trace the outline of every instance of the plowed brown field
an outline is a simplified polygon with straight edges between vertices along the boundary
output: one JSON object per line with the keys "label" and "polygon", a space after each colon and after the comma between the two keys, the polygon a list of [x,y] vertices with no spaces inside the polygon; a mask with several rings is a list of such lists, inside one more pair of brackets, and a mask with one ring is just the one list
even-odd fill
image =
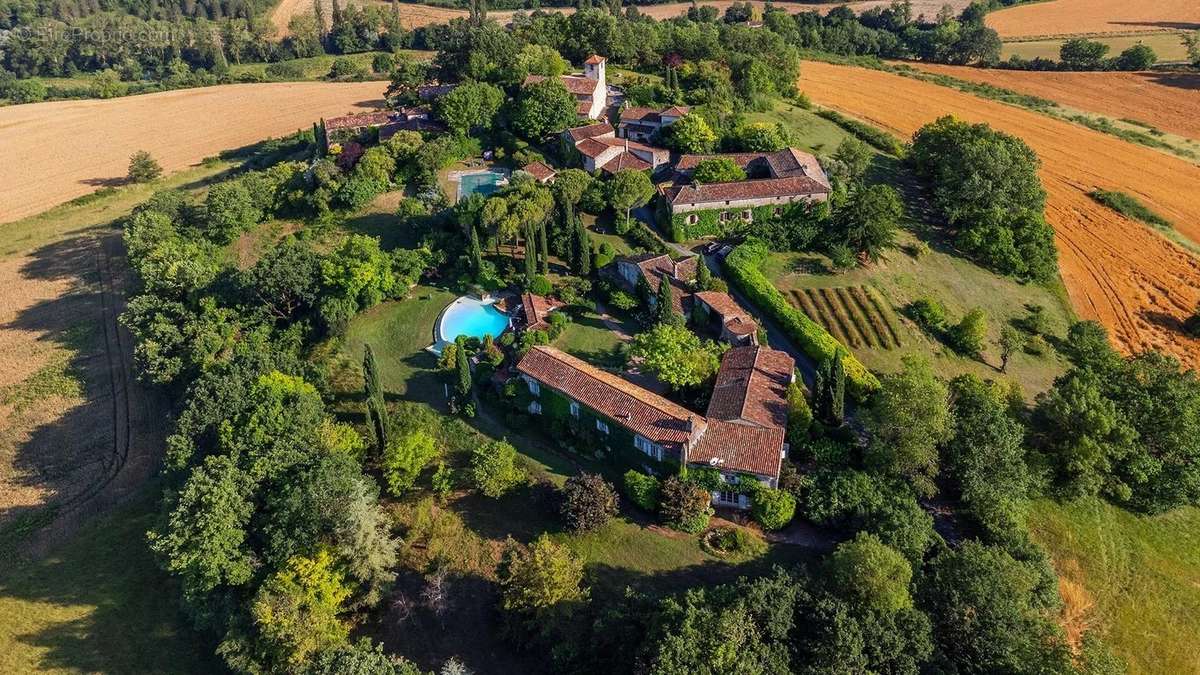
{"label": "plowed brown field", "polygon": [[983,122],[1024,139],[1042,158],[1041,177],[1048,192],[1047,218],[1056,231],[1062,276],[1075,309],[1084,318],[1097,319],[1108,327],[1117,345],[1127,352],[1156,348],[1171,353],[1190,366],[1200,366],[1200,341],[1183,336],[1179,324],[1200,302],[1200,259],[1162,236],[1095,203],[1086,193],[1096,188],[1121,190],[1132,194],[1174,222],[1180,234],[1200,242],[1200,167],[1066,122],[946,88],[878,71],[805,61],[800,86],[813,100],[906,136],[941,115],[950,114],[972,122]]}
{"label": "plowed brown field", "polygon": [[1195,0],[1052,0],[1054,1],[1021,5],[988,14],[986,23],[1006,39],[1037,36],[1126,32],[1144,30],[1189,30],[1200,29],[1200,3]]}
{"label": "plowed brown field", "polygon": [[66,201],[120,181],[126,174],[130,155],[141,148],[150,152],[168,172],[180,169],[223,151],[309,127],[316,119],[382,106],[382,82],[344,83],[297,82],[230,85],[181,90],[106,100],[63,101],[0,107],[0,146],[6,150],[6,161],[0,163],[0,224],[38,213]]}
{"label": "plowed brown field", "polygon": [[917,68],[966,80],[985,83],[1052,100],[1070,107],[1118,118],[1127,118],[1151,124],[1163,130],[1191,138],[1200,139],[1200,74],[1158,72],[1029,72],[914,63]]}

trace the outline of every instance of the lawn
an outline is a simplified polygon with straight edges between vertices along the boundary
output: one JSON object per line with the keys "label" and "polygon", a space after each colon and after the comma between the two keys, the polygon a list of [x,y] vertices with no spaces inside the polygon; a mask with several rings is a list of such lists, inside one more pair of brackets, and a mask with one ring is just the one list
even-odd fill
{"label": "lawn", "polygon": [[212,649],[190,630],[177,605],[178,591],[158,568],[145,542],[145,532],[153,524],[156,488],[149,487],[145,497],[85,527],[45,559],[32,562],[6,562],[0,573],[0,673],[213,673],[220,669],[208,655]]}
{"label": "lawn", "polygon": [[[1047,389],[1055,377],[1065,369],[1065,362],[1051,354],[1041,357],[1018,352],[1011,358],[1006,376],[999,373],[1000,355],[995,344],[1004,323],[1025,315],[1024,304],[1032,303],[1044,306],[1052,335],[1064,335],[1073,314],[1059,292],[1039,285],[1023,284],[988,271],[946,250],[934,249],[917,257],[909,252],[916,239],[910,232],[901,232],[900,248],[891,250],[880,263],[842,273],[830,273],[828,261],[823,255],[808,253],[773,253],[762,270],[789,299],[791,290],[869,286],[888,304],[899,326],[902,346],[889,349],[860,347],[850,349],[870,369],[886,372],[898,370],[902,356],[909,355],[929,355],[936,371],[946,377],[971,372],[985,378],[1007,377],[1020,383],[1027,397]],[[946,306],[949,320],[956,321],[972,308],[982,308],[988,317],[988,344],[983,356],[985,363],[959,355],[924,333],[903,315],[904,308],[913,301],[925,297],[937,299]]]}
{"label": "lawn", "polygon": [[622,341],[618,335],[607,327],[595,313],[588,311],[572,313],[572,321],[568,324],[553,345],[572,355],[601,367],[618,367],[623,365],[624,359],[620,352]]}
{"label": "lawn", "polygon": [[776,100],[771,111],[760,113],[751,113],[746,117],[753,122],[781,123],[793,133],[793,145],[818,155],[828,155],[833,153],[841,142],[852,135],[834,123],[798,106],[783,100]]}
{"label": "lawn", "polygon": [[1200,673],[1200,653],[1196,649],[1196,637],[1200,632],[1200,508],[1183,508],[1155,517],[1138,516],[1094,498],[1063,505],[1046,500],[1037,501],[1029,520],[1035,538],[1050,551],[1073,609],[1082,613],[1084,621],[1092,621],[1108,645],[1129,663],[1129,673]]}

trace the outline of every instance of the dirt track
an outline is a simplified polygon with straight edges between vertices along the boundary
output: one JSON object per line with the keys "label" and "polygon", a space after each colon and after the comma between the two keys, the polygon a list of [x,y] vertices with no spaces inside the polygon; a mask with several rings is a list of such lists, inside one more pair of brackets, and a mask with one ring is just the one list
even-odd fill
{"label": "dirt track", "polygon": [[1050,2],[1026,4],[990,13],[986,21],[988,26],[993,28],[1005,39],[1038,36],[1127,32],[1131,31],[1190,30],[1200,29],[1200,3],[1195,0],[1054,0]]}
{"label": "dirt track", "polygon": [[800,86],[815,102],[846,112],[907,137],[924,124],[948,113],[973,122],[983,122],[1023,138],[1042,158],[1041,176],[1049,194],[1047,216],[1056,231],[1062,276],[1075,309],[1084,318],[1098,319],[1108,327],[1116,343],[1127,352],[1155,348],[1169,352],[1191,366],[1200,366],[1200,342],[1181,335],[1179,322],[1195,309],[1200,298],[1200,260],[1162,236],[1095,203],[1086,193],[1094,188],[1115,189],[1131,193],[1173,221],[1180,234],[1200,242],[1200,167],[1078,126],[943,87],[873,70],[804,62]]}
{"label": "dirt track", "polygon": [[1160,129],[1194,139],[1200,139],[1200,74],[1157,72],[1028,72],[916,63],[911,63],[915,68],[972,81],[981,82],[1052,100],[1069,107],[1102,114],[1118,119],[1125,118],[1152,124]]}
{"label": "dirt track", "polygon": [[382,106],[383,85],[378,82],[350,83],[303,82],[230,85],[174,91],[115,99],[49,102],[0,108],[0,144],[9,160],[0,164],[0,224],[38,213],[56,205],[124,179],[130,155],[141,148],[150,151],[168,173],[200,162],[203,158],[273,136],[280,136],[308,127],[318,119]]}

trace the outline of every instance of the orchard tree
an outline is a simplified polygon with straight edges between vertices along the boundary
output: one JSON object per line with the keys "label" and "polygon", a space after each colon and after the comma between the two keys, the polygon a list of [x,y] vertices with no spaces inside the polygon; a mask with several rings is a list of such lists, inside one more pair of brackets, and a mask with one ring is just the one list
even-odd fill
{"label": "orchard tree", "polygon": [[935,375],[928,361],[906,356],[901,372],[881,376],[881,386],[873,398],[872,405],[863,411],[863,425],[871,436],[866,455],[867,463],[878,472],[910,480],[919,495],[928,497],[936,493],[935,480],[939,472],[938,445],[948,440],[952,435],[947,386]]}
{"label": "orchard tree", "polygon": [[558,132],[573,125],[577,119],[575,99],[558,79],[546,79],[524,88],[519,97],[513,117],[514,128],[528,139],[541,139],[550,134]]}
{"label": "orchard tree", "polygon": [[684,326],[660,323],[634,337],[630,351],[630,358],[641,359],[643,365],[654,373],[658,379],[674,389],[699,386],[715,374],[719,365],[720,347],[711,341],[703,341],[694,333]]}

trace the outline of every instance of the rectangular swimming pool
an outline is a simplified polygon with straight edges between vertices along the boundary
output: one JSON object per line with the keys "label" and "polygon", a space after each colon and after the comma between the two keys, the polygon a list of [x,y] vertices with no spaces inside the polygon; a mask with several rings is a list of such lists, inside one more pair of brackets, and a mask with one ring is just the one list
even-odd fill
{"label": "rectangular swimming pool", "polygon": [[504,179],[504,173],[497,171],[486,171],[477,173],[465,174],[460,177],[458,192],[458,199],[477,193],[487,197],[498,189],[500,181]]}

